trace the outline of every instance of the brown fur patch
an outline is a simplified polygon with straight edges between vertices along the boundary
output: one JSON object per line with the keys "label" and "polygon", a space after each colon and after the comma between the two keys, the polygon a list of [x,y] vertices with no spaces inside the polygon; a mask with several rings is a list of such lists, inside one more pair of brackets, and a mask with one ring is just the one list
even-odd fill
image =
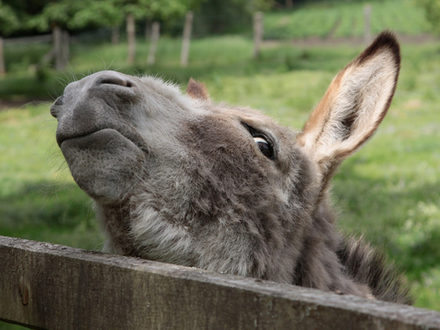
{"label": "brown fur patch", "polygon": [[187,90],[186,89],[187,94],[193,98],[198,99],[204,100],[206,101],[210,99],[209,94],[205,86],[201,83],[197,81],[192,78],[191,77],[188,83]]}
{"label": "brown fur patch", "polygon": [[317,106],[314,110],[305,124],[302,133],[299,135],[298,140],[299,143],[304,143],[303,137],[308,134],[312,132],[316,132],[313,141],[314,139],[315,144],[319,138],[322,134],[325,126],[330,117],[331,104],[332,104],[339,88],[344,71],[341,71],[333,80],[325,94]]}

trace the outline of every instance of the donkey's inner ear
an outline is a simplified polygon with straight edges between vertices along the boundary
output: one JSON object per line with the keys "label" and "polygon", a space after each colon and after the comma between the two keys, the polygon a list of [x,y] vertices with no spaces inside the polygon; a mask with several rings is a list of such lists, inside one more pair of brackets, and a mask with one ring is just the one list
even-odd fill
{"label": "donkey's inner ear", "polygon": [[192,78],[190,78],[190,79],[187,86],[187,91],[186,89],[187,94],[193,98],[207,101],[210,99],[209,94],[205,86],[201,83],[197,81]]}
{"label": "donkey's inner ear", "polygon": [[333,80],[323,98],[312,113],[303,130],[298,137],[298,142],[319,166],[324,176],[338,165],[343,159],[362,145],[374,132],[384,117],[390,105],[396,87],[400,66],[400,53],[398,43],[393,35],[387,31],[378,36],[374,42],[361,54],[341,71]]}

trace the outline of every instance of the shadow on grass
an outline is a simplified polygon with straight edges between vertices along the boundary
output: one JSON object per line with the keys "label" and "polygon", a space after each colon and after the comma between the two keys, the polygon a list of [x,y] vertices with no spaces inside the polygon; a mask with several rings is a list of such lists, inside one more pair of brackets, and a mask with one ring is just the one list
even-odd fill
{"label": "shadow on grass", "polygon": [[[90,199],[74,183],[61,183],[53,181],[38,181],[36,182],[24,182],[14,192],[0,197],[0,235],[17,237],[60,244],[92,250],[101,250],[103,238],[98,228],[91,205]],[[0,329],[28,329],[25,327],[0,321]]]}
{"label": "shadow on grass", "polygon": [[62,183],[49,181],[40,181],[36,182],[25,182],[13,192],[5,196],[0,197],[0,235],[13,236],[61,244],[93,250],[100,249],[102,242],[102,236],[99,232],[90,200],[75,184]]}

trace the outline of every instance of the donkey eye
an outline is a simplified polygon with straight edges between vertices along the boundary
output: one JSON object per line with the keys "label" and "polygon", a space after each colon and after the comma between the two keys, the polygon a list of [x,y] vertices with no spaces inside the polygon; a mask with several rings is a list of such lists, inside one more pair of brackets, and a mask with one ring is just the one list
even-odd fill
{"label": "donkey eye", "polygon": [[272,160],[274,159],[274,153],[272,144],[263,137],[259,136],[254,136],[253,138],[255,143],[256,143],[263,155]]}
{"label": "donkey eye", "polygon": [[250,126],[244,122],[241,122],[244,128],[248,129],[247,130],[253,138],[254,141],[259,148],[263,155],[272,160],[276,159],[275,158],[275,154],[273,144],[271,139],[266,137],[266,135],[262,132]]}

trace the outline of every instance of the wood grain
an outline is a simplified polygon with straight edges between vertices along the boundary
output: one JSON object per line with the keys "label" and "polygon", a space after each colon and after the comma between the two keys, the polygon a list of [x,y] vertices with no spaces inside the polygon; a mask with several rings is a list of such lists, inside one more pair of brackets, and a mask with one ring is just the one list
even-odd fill
{"label": "wood grain", "polygon": [[407,306],[368,300],[352,296],[342,296],[310,289],[240,277],[212,273],[198,269],[88,251],[52,244],[0,236],[0,319],[37,328],[62,329],[351,329],[440,329],[440,313]]}

